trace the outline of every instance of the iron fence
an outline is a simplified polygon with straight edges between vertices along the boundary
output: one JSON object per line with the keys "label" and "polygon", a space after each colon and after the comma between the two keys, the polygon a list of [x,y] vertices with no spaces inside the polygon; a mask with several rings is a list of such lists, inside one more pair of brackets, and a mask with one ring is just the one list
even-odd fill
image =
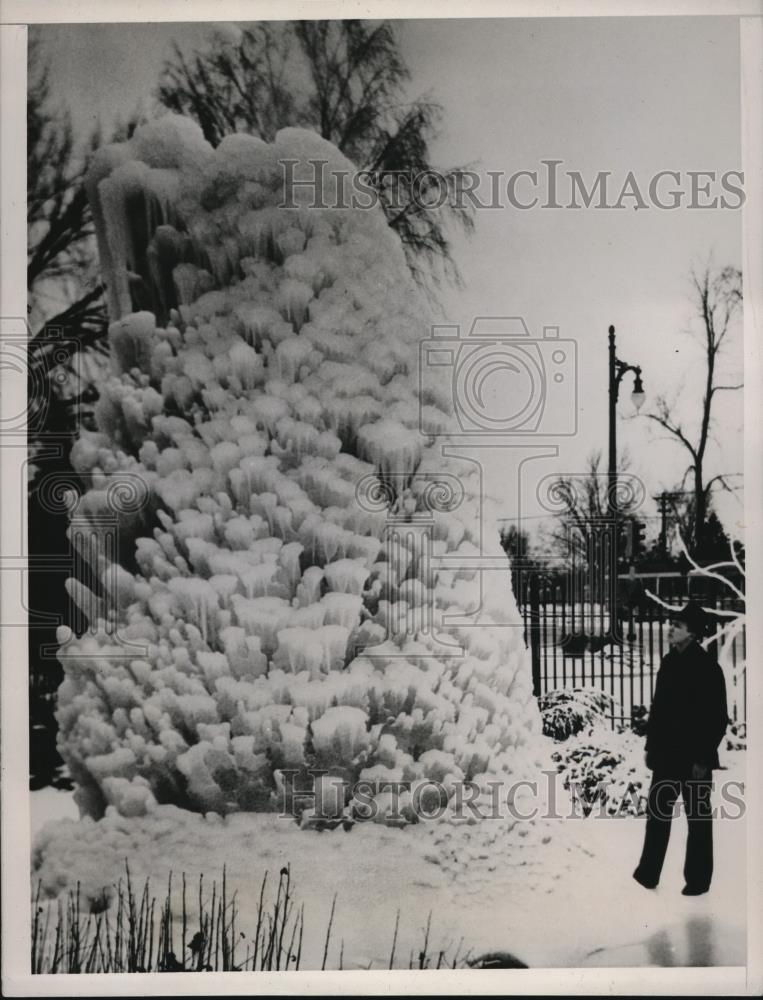
{"label": "iron fence", "polygon": [[[527,573],[514,580],[516,600],[523,615],[526,642],[531,651],[534,689],[537,697],[557,688],[590,687],[605,691],[614,700],[610,720],[612,725],[629,724],[650,708],[658,667],[669,648],[667,639],[671,613],[642,592],[636,603],[615,603],[614,614],[610,610],[610,602],[592,599],[588,593],[571,600],[563,583],[547,579],[537,573]],[[746,638],[744,626],[729,644],[724,656],[720,656],[717,642],[710,646],[724,669],[730,718],[733,723],[746,723]],[[743,601],[717,593],[700,593],[695,584],[690,595],[705,608],[744,613]],[[678,608],[688,599],[675,585],[667,602]]]}

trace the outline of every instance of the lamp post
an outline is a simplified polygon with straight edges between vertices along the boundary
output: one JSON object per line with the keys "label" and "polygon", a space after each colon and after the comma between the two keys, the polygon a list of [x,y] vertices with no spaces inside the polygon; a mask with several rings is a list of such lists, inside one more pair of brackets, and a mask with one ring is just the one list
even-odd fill
{"label": "lamp post", "polygon": [[[607,505],[609,517],[616,521],[618,512],[616,499],[617,477],[616,424],[616,405],[618,400],[620,383],[627,372],[634,372],[634,387],[630,398],[638,412],[645,401],[645,397],[640,366],[629,365],[616,357],[615,328],[612,324],[609,328],[609,445],[608,468],[608,500]],[[615,524],[615,537],[617,537],[617,528]]]}
{"label": "lamp post", "polygon": [[614,636],[616,626],[619,633],[617,564],[619,531],[617,493],[616,406],[618,400],[620,383],[627,372],[634,372],[634,386],[631,398],[637,412],[642,407],[645,397],[640,366],[635,366],[625,363],[616,357],[615,328],[612,324],[609,328],[609,432],[608,481],[607,509],[612,541],[609,564],[608,599],[610,614],[610,627]]}

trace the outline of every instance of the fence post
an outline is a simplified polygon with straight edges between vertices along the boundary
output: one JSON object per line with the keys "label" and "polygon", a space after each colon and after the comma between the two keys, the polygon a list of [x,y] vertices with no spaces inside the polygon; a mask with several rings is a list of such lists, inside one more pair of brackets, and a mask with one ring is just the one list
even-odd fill
{"label": "fence post", "polygon": [[533,572],[530,574],[529,599],[529,633],[532,669],[532,675],[533,693],[536,698],[541,695],[541,679],[540,660],[541,656],[540,641],[540,604],[539,583],[537,573]]}

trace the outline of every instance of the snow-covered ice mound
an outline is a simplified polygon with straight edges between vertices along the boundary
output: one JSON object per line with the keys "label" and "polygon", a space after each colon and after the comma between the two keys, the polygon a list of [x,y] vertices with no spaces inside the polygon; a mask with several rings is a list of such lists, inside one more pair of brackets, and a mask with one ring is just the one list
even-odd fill
{"label": "snow-covered ice mound", "polygon": [[[161,802],[200,812],[264,811],[278,807],[283,770],[296,770],[298,786],[310,787],[309,768],[323,768],[351,782],[361,777],[452,782],[487,775],[531,778],[537,770],[542,739],[529,662],[508,571],[489,573],[489,587],[475,568],[432,569],[432,556],[501,554],[493,504],[482,492],[478,466],[443,457],[440,444],[419,428],[440,426],[451,407],[449,378],[419,398],[418,346],[428,334],[428,314],[407,269],[401,244],[378,209],[309,208],[310,187],[293,188],[298,207],[283,208],[283,161],[296,161],[295,178],[313,176],[308,160],[325,160],[323,197],[329,205],[336,197],[332,171],[352,171],[352,165],[314,133],[286,128],[271,146],[248,135],[231,135],[213,150],[192,122],[169,115],[137,130],[130,142],[104,147],[94,158],[88,181],[113,321],[109,333],[114,372],[100,388],[96,432],[84,431],[73,449],[73,464],[89,485],[75,512],[97,531],[120,489],[132,485],[136,499],[121,505],[118,548],[93,555],[81,530],[73,537],[101,583],[92,590],[71,581],[70,593],[99,627],[79,638],[60,630],[65,678],[58,694],[59,747],[77,785],[82,812],[98,819],[109,804],[126,817],[144,815]],[[480,610],[480,627],[441,629],[442,614]]]}

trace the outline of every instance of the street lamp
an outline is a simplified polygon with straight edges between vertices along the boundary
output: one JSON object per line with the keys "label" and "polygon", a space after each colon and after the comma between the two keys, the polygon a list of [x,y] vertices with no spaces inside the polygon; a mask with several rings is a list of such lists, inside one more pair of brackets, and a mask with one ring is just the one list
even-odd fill
{"label": "street lamp", "polygon": [[617,518],[617,503],[616,499],[617,479],[616,422],[616,405],[618,400],[620,383],[627,372],[634,372],[634,384],[631,400],[637,412],[640,410],[645,400],[645,395],[640,366],[629,365],[617,358],[615,343],[615,326],[609,326],[609,448],[608,471],[608,513],[611,518]]}

